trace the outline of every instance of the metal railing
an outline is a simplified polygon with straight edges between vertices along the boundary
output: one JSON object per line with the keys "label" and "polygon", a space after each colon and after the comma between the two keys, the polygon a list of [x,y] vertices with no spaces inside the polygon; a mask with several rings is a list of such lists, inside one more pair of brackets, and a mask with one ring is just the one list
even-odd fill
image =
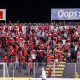
{"label": "metal railing", "polygon": [[[50,63],[52,64],[44,63],[31,63],[33,64],[29,63],[24,64],[20,63],[19,64],[17,63],[10,63],[8,64],[7,65],[9,77],[29,77],[36,78],[40,78],[42,74],[42,69],[43,67],[45,71],[48,72],[48,69],[51,68],[52,70],[52,74],[55,75],[50,77],[53,78],[58,78],[56,77],[61,78],[72,78],[79,77],[80,79],[80,63],[66,63],[63,71],[62,76],[55,76],[57,75],[56,72],[58,72],[58,75],[60,71],[59,70],[61,68],[63,68],[58,66],[62,66],[62,64]],[[0,70],[1,72],[1,67]],[[1,78],[1,74],[0,76]],[[58,71],[57,69],[58,68]],[[46,75],[47,77],[47,74]]]}

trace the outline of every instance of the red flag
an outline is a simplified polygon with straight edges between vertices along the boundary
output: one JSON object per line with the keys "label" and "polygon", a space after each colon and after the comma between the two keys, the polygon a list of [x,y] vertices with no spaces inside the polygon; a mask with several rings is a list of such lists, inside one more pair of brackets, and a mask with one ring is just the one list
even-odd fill
{"label": "red flag", "polygon": [[3,11],[0,11],[0,19],[3,19]]}

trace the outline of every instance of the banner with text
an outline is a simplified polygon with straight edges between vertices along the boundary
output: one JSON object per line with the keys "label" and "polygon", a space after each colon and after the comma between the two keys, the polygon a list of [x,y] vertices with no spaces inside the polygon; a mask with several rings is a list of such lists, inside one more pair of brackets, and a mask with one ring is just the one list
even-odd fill
{"label": "banner with text", "polygon": [[51,9],[51,21],[54,20],[80,20],[80,8],[76,8],[72,9]]}

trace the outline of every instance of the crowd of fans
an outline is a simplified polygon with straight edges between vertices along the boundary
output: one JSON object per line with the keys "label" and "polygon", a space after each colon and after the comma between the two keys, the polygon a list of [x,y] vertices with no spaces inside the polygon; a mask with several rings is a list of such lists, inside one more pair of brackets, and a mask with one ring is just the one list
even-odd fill
{"label": "crowd of fans", "polygon": [[40,24],[42,23],[37,23],[35,24],[22,24],[0,25],[0,48],[4,49],[7,52],[5,53],[0,53],[2,56],[2,57],[1,61],[6,62],[10,62],[10,63],[14,62],[18,63],[19,62],[23,63],[23,64],[27,62],[42,62],[46,63],[46,62],[50,63],[51,61],[51,56],[53,56],[53,62],[56,62],[63,61],[65,58],[67,62],[73,62],[77,61],[80,62],[80,26],[66,25],[62,26],[61,24],[61,26],[56,24],[55,26],[53,23]]}

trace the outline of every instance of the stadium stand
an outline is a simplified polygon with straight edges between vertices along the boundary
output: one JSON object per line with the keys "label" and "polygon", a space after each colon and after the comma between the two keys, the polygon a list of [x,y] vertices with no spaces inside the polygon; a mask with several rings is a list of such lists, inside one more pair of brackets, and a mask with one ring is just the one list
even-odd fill
{"label": "stadium stand", "polygon": [[[42,66],[46,66],[46,73],[48,73],[48,69],[52,67],[49,66],[53,66],[52,64],[56,63],[55,68],[55,76],[63,76],[63,73],[65,68],[66,62],[70,62],[68,63],[75,62],[80,62],[80,30],[80,26],[68,25],[62,26],[64,25],[55,25],[52,23],[32,23],[28,24],[20,23],[18,24],[14,23],[12,24],[0,25],[0,49],[4,50],[4,52],[0,52],[0,54],[3,56],[0,56],[0,62],[10,63],[9,64],[9,66],[12,66],[14,62],[15,64],[15,68],[18,69],[20,68],[20,65],[25,68],[25,64],[27,63],[28,64],[29,62],[29,65],[26,66],[29,66],[31,70],[32,68],[33,70],[34,66],[32,66],[33,62],[40,63],[46,63],[46,64]],[[54,78],[54,73],[52,72],[53,73],[52,75]],[[52,70],[54,70],[53,67]],[[39,63],[38,66],[40,65]]]}

